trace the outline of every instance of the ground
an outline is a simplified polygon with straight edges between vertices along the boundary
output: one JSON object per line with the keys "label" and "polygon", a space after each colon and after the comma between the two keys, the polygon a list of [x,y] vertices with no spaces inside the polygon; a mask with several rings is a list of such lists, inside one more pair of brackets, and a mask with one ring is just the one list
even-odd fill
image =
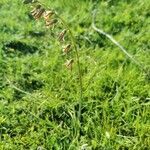
{"label": "ground", "polygon": [[[150,147],[150,77],[149,73],[150,65],[150,0],[101,0],[97,1],[91,0],[40,0],[47,6],[55,10],[67,23],[75,38],[81,65],[83,80],[83,96],[81,116],[81,127],[79,128],[76,123],[78,110],[79,94],[78,70],[74,53],[69,54],[69,58],[74,59],[73,70],[68,70],[64,64],[68,58],[62,54],[62,46],[58,41],[58,34],[63,27],[52,30],[45,27],[43,20],[34,20],[30,13],[30,5],[25,5],[19,0],[1,0],[0,3],[0,150],[49,150],[53,149],[60,150],[79,150],[84,148],[88,150],[148,150]],[[114,37],[120,44],[124,46],[127,50],[141,65],[140,67],[130,60],[120,49],[104,36],[96,33],[91,27],[93,10],[97,10],[96,22],[96,26]]]}

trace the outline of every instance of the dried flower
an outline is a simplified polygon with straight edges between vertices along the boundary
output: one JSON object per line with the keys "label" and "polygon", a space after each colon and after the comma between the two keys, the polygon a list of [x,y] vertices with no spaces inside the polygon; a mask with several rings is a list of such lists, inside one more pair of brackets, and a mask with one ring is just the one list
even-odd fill
{"label": "dried flower", "polygon": [[72,70],[72,68],[74,60],[72,59],[66,61],[65,65],[68,69]]}
{"label": "dried flower", "polygon": [[[43,6],[39,4],[39,5],[36,6],[31,12],[32,16],[36,19],[38,19],[42,17],[44,18],[46,25],[46,27],[54,27],[58,21],[58,20],[59,19],[55,18],[56,17],[58,16],[57,15],[54,17],[55,13],[55,11],[51,10],[46,10],[42,7]],[[65,29],[61,31],[58,35],[58,40],[61,42],[65,40],[65,36],[67,32],[67,29]],[[68,54],[70,52],[71,48],[71,44],[68,44],[64,46],[63,45],[62,50],[64,55]],[[73,65],[74,60],[72,59],[68,60],[67,60],[64,65],[69,69],[71,70]],[[33,0],[26,0],[26,4],[27,3],[33,2]]]}
{"label": "dried flower", "polygon": [[42,16],[45,11],[45,9],[40,6],[42,5],[37,5],[31,12],[32,16],[36,19],[38,19]]}
{"label": "dried flower", "polygon": [[53,19],[49,21],[46,21],[46,27],[51,27],[57,23],[59,21],[57,19]]}
{"label": "dried flower", "polygon": [[37,5],[32,11],[31,9],[31,14],[33,14],[37,12],[42,6],[41,5]]}
{"label": "dried flower", "polygon": [[43,8],[39,9],[39,10],[34,17],[35,19],[39,19],[43,14],[45,11],[45,10],[46,9]]}
{"label": "dried flower", "polygon": [[67,31],[65,28],[61,33],[59,33],[58,37],[59,41],[64,41],[64,38]]}
{"label": "dried flower", "polygon": [[45,11],[44,16],[43,16],[46,21],[47,21],[56,13],[53,11]]}
{"label": "dried flower", "polygon": [[71,44],[67,44],[67,45],[63,47],[63,54],[65,55],[69,53],[71,48]]}

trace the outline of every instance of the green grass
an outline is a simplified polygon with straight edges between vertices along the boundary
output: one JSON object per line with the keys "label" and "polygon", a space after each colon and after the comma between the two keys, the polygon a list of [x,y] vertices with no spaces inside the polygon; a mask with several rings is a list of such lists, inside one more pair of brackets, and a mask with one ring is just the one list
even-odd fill
{"label": "green grass", "polygon": [[[56,1],[40,0],[50,7],[56,9],[59,14],[66,20],[77,40],[83,76],[83,85],[84,89],[81,122],[81,129],[77,127],[76,118],[79,98],[77,66],[75,64],[72,71],[66,69],[63,64],[67,60],[62,54],[61,49],[56,38],[51,32],[44,27],[43,21],[34,21],[30,14],[30,7],[22,4],[20,0],[1,0],[0,3],[0,150],[53,150],[80,150],[85,146],[87,150],[149,150],[150,146],[150,78],[148,73],[144,72],[122,53],[113,43],[103,36],[98,35],[91,27],[92,19],[92,10],[97,9],[98,11],[96,25],[111,35],[127,49],[129,53],[133,55],[135,59],[141,63],[144,68],[150,69],[150,12],[149,14],[150,4],[149,0],[113,0],[109,1],[75,0],[54,0]],[[14,88],[14,86],[26,92],[26,94]],[[58,35],[59,29],[56,29],[54,34]]]}

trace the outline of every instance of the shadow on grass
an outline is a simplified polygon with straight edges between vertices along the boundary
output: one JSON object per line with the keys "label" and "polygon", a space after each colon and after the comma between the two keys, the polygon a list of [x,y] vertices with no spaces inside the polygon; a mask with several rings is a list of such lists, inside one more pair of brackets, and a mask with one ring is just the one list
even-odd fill
{"label": "shadow on grass", "polygon": [[38,48],[35,46],[29,45],[25,43],[18,41],[10,41],[12,42],[7,42],[3,44],[3,49],[6,54],[8,54],[13,51],[14,52],[19,52],[24,55],[36,53],[34,52],[38,51]]}

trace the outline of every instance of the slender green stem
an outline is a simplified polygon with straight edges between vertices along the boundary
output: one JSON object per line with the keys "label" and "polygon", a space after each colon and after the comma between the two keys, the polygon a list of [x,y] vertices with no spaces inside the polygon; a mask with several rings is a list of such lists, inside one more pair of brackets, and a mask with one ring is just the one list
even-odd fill
{"label": "slender green stem", "polygon": [[82,74],[80,62],[79,55],[76,43],[75,36],[74,38],[73,34],[68,25],[64,20],[65,19],[62,19],[56,12],[56,15],[62,22],[69,32],[72,42],[76,55],[78,70],[79,81],[80,95],[80,99],[79,104],[78,117],[80,122],[81,116],[81,110],[83,98],[83,87]]}

